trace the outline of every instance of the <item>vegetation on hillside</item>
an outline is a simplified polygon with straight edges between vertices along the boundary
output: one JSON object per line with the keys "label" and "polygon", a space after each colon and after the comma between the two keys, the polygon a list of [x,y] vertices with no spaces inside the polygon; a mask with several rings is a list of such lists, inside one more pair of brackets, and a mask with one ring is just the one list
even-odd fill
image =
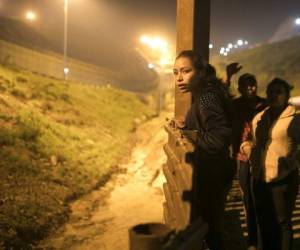
{"label": "vegetation on hillside", "polygon": [[67,203],[71,200],[101,184],[113,170],[118,161],[130,148],[129,138],[135,127],[135,121],[143,119],[152,115],[152,109],[140,100],[135,94],[108,87],[98,87],[61,81],[40,76],[27,72],[5,67],[0,65],[0,170],[1,174],[0,191],[0,247],[19,249],[30,249],[29,245],[33,240],[44,237],[50,229],[61,223],[67,218],[68,208]]}
{"label": "vegetation on hillside", "polygon": [[[279,77],[284,79],[294,85],[295,89],[292,93],[294,95],[300,95],[300,37],[294,37],[292,39],[276,43],[264,45],[232,54],[226,57],[216,57],[212,58],[212,64],[216,67],[218,72],[224,77],[226,65],[232,62],[239,62],[243,67],[240,73],[241,74],[248,72],[257,76],[260,88],[260,92],[264,95],[265,88],[269,81],[275,77]],[[235,78],[237,83],[237,78]]]}

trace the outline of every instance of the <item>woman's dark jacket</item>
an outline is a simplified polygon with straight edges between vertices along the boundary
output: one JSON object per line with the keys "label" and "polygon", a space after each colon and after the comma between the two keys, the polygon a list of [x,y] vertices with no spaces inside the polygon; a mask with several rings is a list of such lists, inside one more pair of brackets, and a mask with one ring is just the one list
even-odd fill
{"label": "woman's dark jacket", "polygon": [[230,100],[226,95],[225,90],[217,83],[210,83],[204,91],[193,93],[193,102],[190,109],[187,114],[185,121],[186,129],[193,130],[197,130],[197,136],[196,145],[201,155],[203,155],[215,157],[228,156],[232,133],[231,122]]}

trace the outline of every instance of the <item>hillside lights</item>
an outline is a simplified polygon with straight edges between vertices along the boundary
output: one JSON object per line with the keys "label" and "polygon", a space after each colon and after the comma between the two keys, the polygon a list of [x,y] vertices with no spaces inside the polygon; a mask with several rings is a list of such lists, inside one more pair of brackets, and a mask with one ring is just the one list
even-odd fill
{"label": "hillside lights", "polygon": [[229,43],[227,47],[230,49],[234,48],[233,47],[233,44],[231,43]]}
{"label": "hillside lights", "polygon": [[239,46],[243,46],[244,45],[244,41],[240,39],[237,41],[237,45]]}

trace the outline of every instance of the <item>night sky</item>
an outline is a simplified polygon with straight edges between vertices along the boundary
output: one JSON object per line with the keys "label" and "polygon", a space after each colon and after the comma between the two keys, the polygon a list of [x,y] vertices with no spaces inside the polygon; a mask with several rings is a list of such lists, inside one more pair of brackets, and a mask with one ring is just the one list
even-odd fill
{"label": "night sky", "polygon": [[[101,46],[114,45],[121,47],[127,47],[134,46],[141,34],[145,34],[161,35],[173,43],[175,43],[176,26],[176,0],[70,0],[70,22],[73,26],[73,34],[76,27],[80,27],[84,32],[80,31],[81,37],[89,37],[102,42]],[[287,18],[300,16],[300,0],[295,0],[212,0],[211,35],[211,41],[217,48],[230,42],[234,42],[239,38],[248,40],[251,45],[268,41],[282,22],[284,22]],[[39,17],[39,21],[51,27],[62,30],[63,14],[63,0],[0,0],[0,15],[14,16],[16,17],[21,16],[25,9],[32,9],[38,12]]]}

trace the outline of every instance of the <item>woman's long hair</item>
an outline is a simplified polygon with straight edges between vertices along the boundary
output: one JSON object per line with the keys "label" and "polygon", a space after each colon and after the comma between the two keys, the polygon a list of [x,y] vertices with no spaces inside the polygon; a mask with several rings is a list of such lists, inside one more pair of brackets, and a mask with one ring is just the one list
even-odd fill
{"label": "woman's long hair", "polygon": [[225,98],[230,98],[231,95],[228,88],[223,84],[222,80],[217,77],[215,68],[205,60],[204,59],[201,55],[192,50],[183,50],[177,55],[176,60],[183,57],[188,58],[191,60],[192,64],[196,71],[196,75],[193,80],[192,78],[191,89],[192,95],[198,95],[204,93],[209,89],[211,88],[215,88],[222,92],[223,92]]}
{"label": "woman's long hair", "polygon": [[231,125],[233,115],[232,100],[232,96],[228,87],[222,81],[222,80],[217,77],[215,68],[210,64],[205,61],[202,56],[192,50],[183,50],[177,55],[176,60],[182,57],[189,58],[196,71],[196,76],[192,81],[190,88],[192,95],[192,103],[197,96],[201,95],[209,91],[216,93],[220,98],[223,107],[229,122]]}

